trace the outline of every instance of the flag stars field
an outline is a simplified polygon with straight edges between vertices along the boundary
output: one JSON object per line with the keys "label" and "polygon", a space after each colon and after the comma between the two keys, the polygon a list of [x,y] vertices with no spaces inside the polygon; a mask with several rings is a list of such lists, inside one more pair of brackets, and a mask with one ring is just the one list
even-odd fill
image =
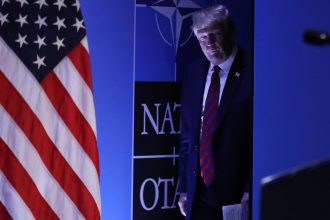
{"label": "flag stars field", "polygon": [[8,18],[7,20],[8,14],[8,13],[3,15],[0,11],[0,22],[2,27],[5,22],[8,23],[9,23]]}
{"label": "flag stars field", "polygon": [[40,17],[40,15],[38,15],[38,18],[34,23],[38,25],[39,29],[43,28],[41,27],[43,26],[47,26],[46,19],[48,17],[44,16],[46,17]]}
{"label": "flag stars field", "polygon": [[19,18],[15,20],[16,22],[20,23],[20,27],[23,27],[24,24],[28,24],[27,19],[28,16],[27,15],[23,16],[20,14],[19,13]]}
{"label": "flag stars field", "polygon": [[58,50],[62,47],[65,47],[64,42],[63,44],[64,38],[60,39],[57,37],[56,36],[56,41],[52,44],[57,46],[57,50]]}
{"label": "flag stars field", "polygon": [[42,9],[43,6],[48,6],[47,2],[45,1],[47,0],[36,0],[38,1],[34,2],[34,4],[38,4],[39,5],[39,9]]}
{"label": "flag stars field", "polygon": [[65,5],[64,0],[58,0],[53,4],[57,6],[58,6],[58,10],[60,11],[62,7],[67,8],[66,3]]}
{"label": "flag stars field", "polygon": [[75,0],[75,3],[71,5],[75,7],[76,7],[77,11],[77,13],[80,9],[80,2],[77,0]]}
{"label": "flag stars field", "polygon": [[[13,30],[13,33],[16,38],[7,40],[12,42],[11,45],[16,45],[19,54],[27,67],[38,77],[43,77],[52,68],[54,68],[54,64],[59,61],[70,48],[72,43],[66,41],[68,38],[72,38],[75,34],[80,35],[85,34],[85,27],[84,22],[80,13],[80,4],[78,0],[34,0],[30,1],[24,0],[0,0],[2,6],[0,9],[0,29],[3,28],[3,34],[8,33],[8,30]],[[49,57],[47,68],[41,68],[43,65],[38,61],[39,65],[35,64],[37,55],[36,53],[38,53],[40,59],[43,57]],[[50,35],[46,35],[43,33],[53,33]],[[7,10],[11,8],[14,10]]]}
{"label": "flag stars field", "polygon": [[45,38],[47,37],[43,37],[41,38],[38,34],[37,36],[37,40],[34,41],[34,43],[38,44],[38,47],[40,50],[41,46],[46,46],[47,44],[45,42]]}
{"label": "flag stars field", "polygon": [[66,28],[66,25],[64,24],[65,18],[61,19],[58,17],[57,18],[57,19],[55,23],[53,25],[57,26],[57,27],[59,31],[62,27],[65,28]]}
{"label": "flag stars field", "polygon": [[1,5],[2,7],[5,3],[9,3],[9,0],[1,0]]}
{"label": "flag stars field", "polygon": [[77,29],[77,33],[80,29],[81,28],[85,28],[83,24],[83,20],[80,20],[79,22],[78,18],[74,18],[76,19],[76,23],[71,26],[78,28]]}
{"label": "flag stars field", "polygon": [[38,69],[42,66],[46,66],[44,62],[45,57],[41,57],[41,59],[38,54],[37,57],[37,58],[33,63],[38,65]]}
{"label": "flag stars field", "polygon": [[21,9],[24,5],[24,4],[28,5],[29,4],[27,0],[16,0],[16,2],[19,2],[21,7]]}
{"label": "flag stars field", "polygon": [[18,39],[16,39],[16,42],[19,43],[20,47],[21,48],[25,43],[27,45],[28,44],[26,40],[27,35],[21,36],[20,32],[18,35]]}

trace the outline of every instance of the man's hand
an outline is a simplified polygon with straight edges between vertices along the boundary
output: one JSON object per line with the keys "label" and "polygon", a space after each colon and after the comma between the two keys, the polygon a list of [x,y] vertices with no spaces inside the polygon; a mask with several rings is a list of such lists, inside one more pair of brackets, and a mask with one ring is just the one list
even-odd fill
{"label": "man's hand", "polygon": [[181,214],[185,216],[186,216],[186,210],[187,194],[185,193],[181,193],[178,201],[178,206],[179,204]]}
{"label": "man's hand", "polygon": [[245,191],[241,200],[242,210],[242,216],[241,216],[242,218],[240,219],[244,220],[248,220],[249,216],[249,193],[246,192]]}

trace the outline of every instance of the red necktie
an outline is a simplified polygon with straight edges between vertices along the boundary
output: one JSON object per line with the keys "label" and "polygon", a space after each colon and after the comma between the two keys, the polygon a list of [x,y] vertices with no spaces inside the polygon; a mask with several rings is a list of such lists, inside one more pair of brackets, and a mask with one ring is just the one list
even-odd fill
{"label": "red necktie", "polygon": [[221,69],[217,66],[214,66],[210,85],[204,107],[203,116],[202,128],[201,132],[199,153],[200,159],[201,176],[205,184],[208,186],[211,184],[215,177],[214,159],[213,155],[212,142],[216,130],[218,118],[218,107],[220,91],[219,70]]}

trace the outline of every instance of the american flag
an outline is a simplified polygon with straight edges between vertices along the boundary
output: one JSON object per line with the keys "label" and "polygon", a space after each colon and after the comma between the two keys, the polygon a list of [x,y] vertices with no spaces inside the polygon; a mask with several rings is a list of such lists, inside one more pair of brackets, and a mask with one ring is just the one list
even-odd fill
{"label": "american flag", "polygon": [[79,0],[0,0],[0,180],[0,219],[100,219],[101,208],[99,182],[99,162],[96,141],[96,127],[92,85],[88,46],[86,36],[85,27],[80,10]]}

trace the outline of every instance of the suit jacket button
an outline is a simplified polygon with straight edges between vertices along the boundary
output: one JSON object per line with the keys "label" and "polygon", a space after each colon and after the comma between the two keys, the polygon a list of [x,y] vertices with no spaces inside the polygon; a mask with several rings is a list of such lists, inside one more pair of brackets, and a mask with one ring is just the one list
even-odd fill
{"label": "suit jacket button", "polygon": [[193,173],[196,177],[197,175],[197,173],[194,169]]}
{"label": "suit jacket button", "polygon": [[198,146],[196,144],[194,148],[196,149],[194,150],[198,150]]}

